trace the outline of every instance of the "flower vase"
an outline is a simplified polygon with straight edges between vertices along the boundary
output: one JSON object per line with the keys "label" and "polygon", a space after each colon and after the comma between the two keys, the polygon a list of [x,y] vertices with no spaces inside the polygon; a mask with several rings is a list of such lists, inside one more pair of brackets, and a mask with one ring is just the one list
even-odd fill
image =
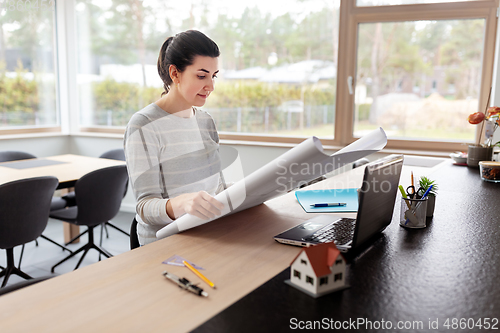
{"label": "flower vase", "polygon": [[479,162],[482,161],[491,161],[492,159],[493,147],[484,147],[480,145],[469,145],[468,147],[467,166],[469,167],[473,167],[478,168],[479,166]]}

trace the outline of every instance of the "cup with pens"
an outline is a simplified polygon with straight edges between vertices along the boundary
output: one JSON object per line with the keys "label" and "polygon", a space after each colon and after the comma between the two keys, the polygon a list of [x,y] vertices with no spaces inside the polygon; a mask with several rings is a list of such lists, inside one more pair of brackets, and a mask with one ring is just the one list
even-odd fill
{"label": "cup with pens", "polygon": [[426,228],[427,204],[428,195],[432,188],[432,184],[425,192],[421,187],[416,191],[414,185],[408,186],[406,192],[400,184],[399,189],[402,195],[400,215],[400,225],[407,228]]}

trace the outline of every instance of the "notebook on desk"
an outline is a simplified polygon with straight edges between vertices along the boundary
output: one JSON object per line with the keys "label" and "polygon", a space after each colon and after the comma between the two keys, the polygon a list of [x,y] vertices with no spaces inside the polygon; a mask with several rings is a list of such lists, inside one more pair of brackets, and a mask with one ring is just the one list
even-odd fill
{"label": "notebook on desk", "polygon": [[357,219],[339,217],[338,215],[321,215],[300,224],[274,237],[275,240],[281,243],[300,246],[309,246],[321,243],[333,241],[341,252],[346,253],[365,245],[382,232],[391,223],[403,161],[403,155],[392,155],[368,164],[365,169],[359,199]]}

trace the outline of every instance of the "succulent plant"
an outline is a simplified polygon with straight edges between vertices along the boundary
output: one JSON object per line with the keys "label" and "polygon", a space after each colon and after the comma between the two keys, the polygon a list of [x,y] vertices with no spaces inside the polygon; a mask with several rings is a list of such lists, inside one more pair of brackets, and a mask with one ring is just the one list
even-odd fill
{"label": "succulent plant", "polygon": [[424,176],[422,176],[419,181],[419,185],[425,192],[431,185],[433,186],[431,190],[428,195],[432,196],[436,196],[438,188],[438,186],[434,180],[430,180],[430,179]]}

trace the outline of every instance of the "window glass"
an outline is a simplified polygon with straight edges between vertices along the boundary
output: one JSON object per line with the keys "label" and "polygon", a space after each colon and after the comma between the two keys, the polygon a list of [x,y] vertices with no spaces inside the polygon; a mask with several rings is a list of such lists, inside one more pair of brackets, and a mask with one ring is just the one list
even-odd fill
{"label": "window glass", "polygon": [[476,0],[357,0],[356,5],[361,7],[362,6],[374,6],[397,5],[420,4],[437,3],[448,3],[452,2],[473,1],[478,1]]}
{"label": "window glass", "polygon": [[0,1],[0,129],[8,129],[28,127],[58,126],[57,97],[56,88],[57,84],[55,58],[56,60],[55,35],[55,0],[41,2],[27,1]]}
{"label": "window glass", "polygon": [[360,24],[358,30],[357,72],[355,92],[354,135],[358,137],[375,128],[382,126],[390,138],[415,139],[437,139],[443,141],[473,141],[475,128],[466,121],[468,114],[478,111],[478,101],[480,88],[485,25],[485,19],[368,23]]}
{"label": "window glass", "polygon": [[156,70],[156,62],[160,46],[167,37],[188,29],[198,29],[213,39],[221,48],[220,69],[215,89],[204,108],[215,118],[219,132],[236,133],[252,133],[276,135],[333,137],[335,109],[339,0],[277,1],[252,0],[241,2],[219,0],[166,2],[158,0],[140,1],[108,0],[104,1],[78,0],[76,5],[78,42],[78,79],[81,126],[125,126],[132,114],[160,97],[162,85]]}

